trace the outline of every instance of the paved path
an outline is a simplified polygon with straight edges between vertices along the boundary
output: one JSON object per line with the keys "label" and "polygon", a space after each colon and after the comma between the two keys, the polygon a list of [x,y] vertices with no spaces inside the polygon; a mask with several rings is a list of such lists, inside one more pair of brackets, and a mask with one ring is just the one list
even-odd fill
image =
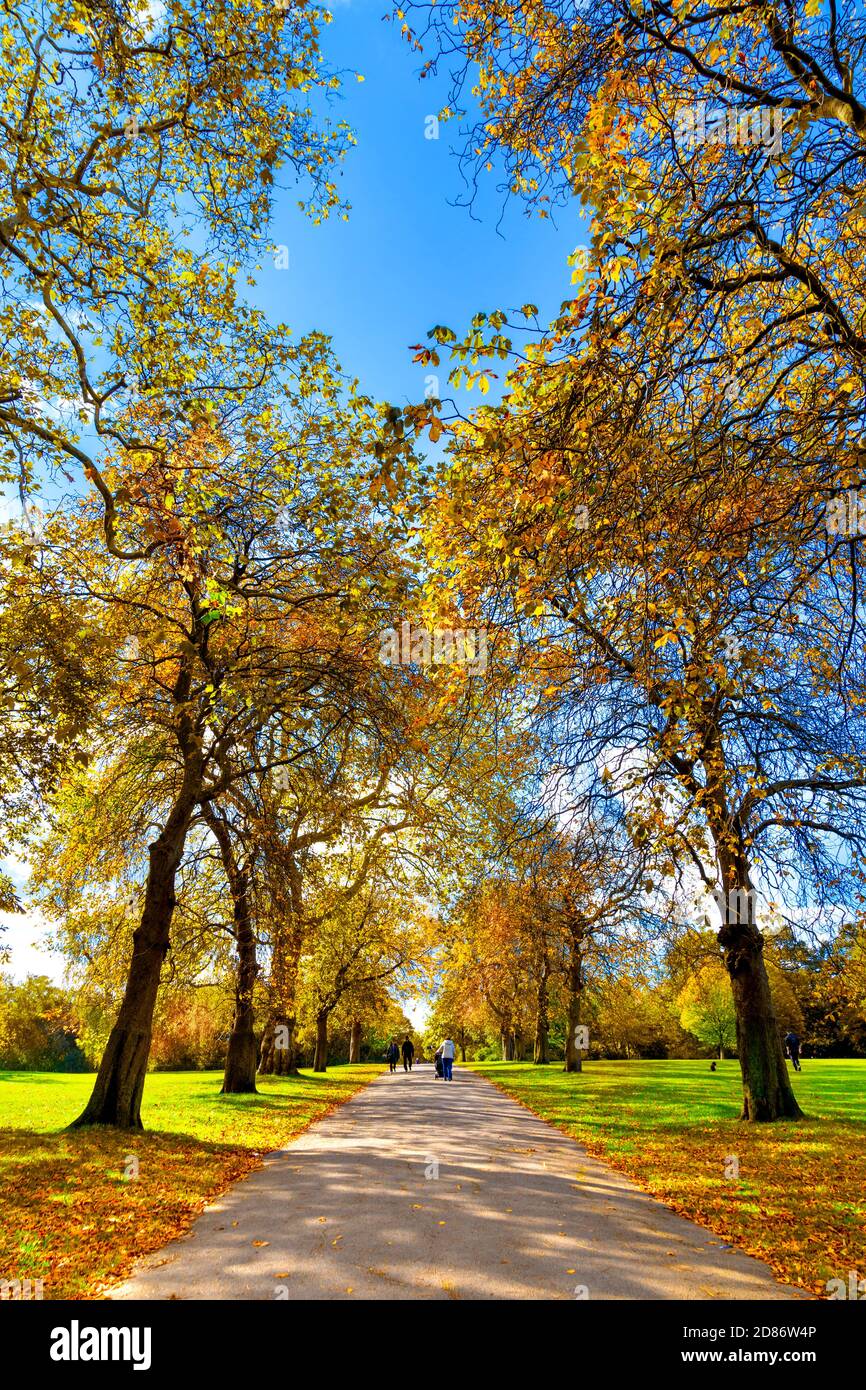
{"label": "paved path", "polygon": [[802,1295],[777,1283],[764,1264],[722,1245],[719,1237],[676,1215],[480,1077],[460,1068],[449,1086],[424,1065],[410,1074],[385,1074],[229,1190],[200,1216],[190,1233],[140,1263],[131,1279],[111,1292],[112,1298],[267,1299],[575,1299],[780,1299]]}

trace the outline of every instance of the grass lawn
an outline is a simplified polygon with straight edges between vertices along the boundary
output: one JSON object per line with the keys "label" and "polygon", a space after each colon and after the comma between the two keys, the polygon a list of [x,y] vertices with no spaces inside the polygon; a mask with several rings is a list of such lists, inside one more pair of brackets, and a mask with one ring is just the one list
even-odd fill
{"label": "grass lawn", "polygon": [[[739,1063],[724,1060],[712,1074],[707,1061],[589,1061],[581,1074],[564,1074],[559,1063],[537,1067],[529,1063],[472,1063],[475,1070],[640,1183],[647,1191],[737,1246],[765,1260],[780,1278],[826,1297],[825,1281],[866,1271],[866,1061],[807,1060],[792,1082],[806,1119],[769,1126],[738,1123],[741,1095]],[[726,1171],[731,1155],[739,1161],[739,1177],[726,1177]]]}
{"label": "grass lawn", "polygon": [[[259,1077],[260,1095],[220,1097],[221,1072],[151,1073],[146,1080],[142,1113],[145,1133],[119,1133],[102,1129],[59,1133],[82,1109],[93,1085],[93,1076],[0,1071],[0,1279],[43,1279],[45,1299],[94,1297],[103,1282],[124,1275],[134,1260],[187,1229],[198,1212],[232,1181],[260,1165],[262,1157],[348,1098],[383,1070],[380,1064],[340,1065],[320,1076],[306,1071],[298,1078]],[[139,1178],[124,1180],[124,1164],[129,1155],[138,1158]]]}

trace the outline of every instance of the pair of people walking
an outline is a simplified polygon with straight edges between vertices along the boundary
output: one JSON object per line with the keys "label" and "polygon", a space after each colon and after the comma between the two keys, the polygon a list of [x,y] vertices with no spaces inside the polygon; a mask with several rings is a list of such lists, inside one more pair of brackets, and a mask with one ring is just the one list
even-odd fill
{"label": "pair of people walking", "polygon": [[407,1036],[404,1041],[401,1049],[397,1044],[396,1039],[392,1038],[386,1052],[386,1058],[389,1063],[389,1071],[395,1072],[401,1056],[403,1061],[404,1071],[411,1071],[413,1065],[415,1050],[411,1039]]}

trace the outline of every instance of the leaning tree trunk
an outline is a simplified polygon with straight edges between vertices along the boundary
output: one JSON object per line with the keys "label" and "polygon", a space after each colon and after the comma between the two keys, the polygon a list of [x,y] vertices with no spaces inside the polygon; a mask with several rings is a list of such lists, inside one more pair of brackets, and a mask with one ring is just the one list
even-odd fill
{"label": "leaning tree trunk", "polygon": [[722,905],[723,925],[718,935],[731,983],[736,1015],[737,1047],[743,1082],[743,1120],[762,1122],[785,1118],[798,1118],[803,1116],[790,1084],[763,955],[763,937],[754,922],[753,894],[749,891],[747,874],[726,883]]}
{"label": "leaning tree trunk", "polygon": [[316,1016],[316,1040],[313,1071],[319,1073],[323,1073],[327,1071],[328,1048],[328,1021],[329,1011],[323,1008]]}
{"label": "leaning tree trunk", "polygon": [[358,1020],[353,1020],[351,1024],[349,1043],[349,1063],[359,1063],[361,1059],[360,1055],[362,1035],[362,1023]]}
{"label": "leaning tree trunk", "polygon": [[142,1129],[140,1107],[152,1037],[152,1024],[162,965],[169,948],[171,923],[176,902],[175,893],[176,877],[197,798],[189,784],[197,779],[188,775],[160,836],[149,846],[149,864],[141,922],[133,935],[133,953],[129,968],[126,987],[118,1018],[112,1028],[87,1107],[69,1128],[95,1124],[110,1125],[125,1129]]}
{"label": "leaning tree trunk", "polygon": [[578,1047],[576,1034],[580,1023],[582,996],[582,961],[581,938],[573,934],[568,979],[568,1009],[564,1069],[567,1073],[582,1072],[582,1052]]}

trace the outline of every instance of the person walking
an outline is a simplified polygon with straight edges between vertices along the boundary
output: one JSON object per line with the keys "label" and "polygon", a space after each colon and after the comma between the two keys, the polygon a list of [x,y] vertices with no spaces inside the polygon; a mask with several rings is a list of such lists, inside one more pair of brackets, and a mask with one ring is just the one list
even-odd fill
{"label": "person walking", "polygon": [[404,1071],[411,1071],[413,1062],[415,1049],[411,1039],[407,1036],[404,1041],[402,1047],[402,1054]]}
{"label": "person walking", "polygon": [[395,1039],[392,1038],[387,1049],[386,1056],[389,1063],[389,1068],[392,1073],[396,1071],[397,1064],[399,1057],[399,1049]]}
{"label": "person walking", "polygon": [[800,1041],[798,1036],[793,1031],[789,1031],[784,1039],[784,1043],[795,1071],[801,1072],[800,1059]]}
{"label": "person walking", "polygon": [[454,1078],[452,1073],[455,1050],[454,1043],[450,1038],[446,1037],[441,1044],[441,1053],[444,1079],[450,1081]]}

